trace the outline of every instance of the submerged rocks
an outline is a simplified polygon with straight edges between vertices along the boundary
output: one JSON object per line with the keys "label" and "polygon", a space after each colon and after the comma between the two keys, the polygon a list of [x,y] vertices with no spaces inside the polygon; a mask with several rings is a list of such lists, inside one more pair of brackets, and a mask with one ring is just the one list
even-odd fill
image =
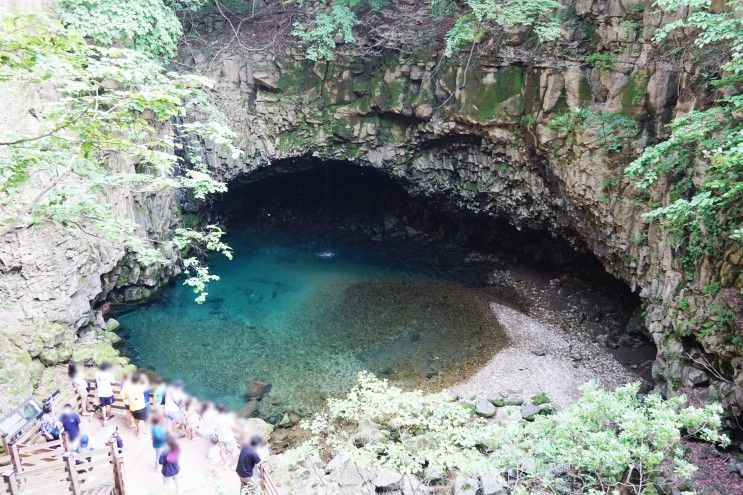
{"label": "submerged rocks", "polygon": [[300,415],[292,411],[288,411],[283,414],[277,426],[281,428],[289,428],[298,425],[301,419]]}
{"label": "submerged rocks", "polygon": [[239,415],[246,418],[257,417],[259,414],[259,401],[256,399],[251,399],[243,406],[239,412]]}
{"label": "submerged rocks", "polygon": [[246,395],[249,400],[252,399],[260,400],[271,391],[272,385],[269,383],[259,380],[255,380],[249,384]]}

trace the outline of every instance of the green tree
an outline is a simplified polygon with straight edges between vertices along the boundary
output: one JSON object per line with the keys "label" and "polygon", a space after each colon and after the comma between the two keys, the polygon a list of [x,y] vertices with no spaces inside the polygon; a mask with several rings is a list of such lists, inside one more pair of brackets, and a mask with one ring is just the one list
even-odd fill
{"label": "green tree", "polygon": [[[27,88],[32,92],[42,87],[55,93],[35,115],[39,122],[38,129],[2,136],[0,145],[0,235],[19,229],[41,228],[50,223],[80,231],[94,238],[105,239],[127,247],[145,263],[166,262],[166,257],[175,251],[187,276],[186,282],[198,294],[197,301],[204,301],[206,283],[216,279],[193,253],[199,250],[218,251],[230,258],[231,249],[220,241],[222,233],[217,226],[209,226],[203,231],[177,228],[172,239],[161,241],[149,239],[139,232],[133,221],[117,214],[104,197],[117,194],[138,194],[185,189],[198,198],[226,189],[224,184],[211,178],[203,162],[188,157],[200,155],[196,144],[207,140],[220,144],[237,156],[238,151],[229,144],[232,136],[227,127],[214,119],[175,125],[184,142],[173,141],[173,133],[166,130],[173,119],[182,117],[188,107],[206,101],[201,88],[210,83],[204,78],[165,72],[162,66],[137,51],[118,48],[104,48],[88,44],[83,37],[54,20],[38,15],[4,16],[0,21],[0,82],[14,88]],[[186,159],[179,159],[176,153],[181,147]]]}
{"label": "green tree", "polygon": [[203,5],[208,0],[58,0],[58,13],[63,23],[97,44],[105,46],[117,45],[133,48],[159,60],[169,60],[175,55],[178,41],[182,34],[182,27],[177,15],[177,11],[193,10]]}
{"label": "green tree", "polygon": [[495,28],[509,29],[513,28],[526,27],[532,28],[538,39],[544,41],[556,39],[560,34],[560,18],[557,14],[562,8],[561,4],[554,0],[466,0],[466,10],[455,22],[453,28],[446,34],[446,54],[450,56],[464,47],[472,43],[478,42],[487,34]]}
{"label": "green tree", "polygon": [[466,476],[515,472],[519,475],[510,481],[512,493],[654,493],[653,482],[664,469],[687,479],[696,468],[686,461],[680,443],[683,437],[698,438],[725,446],[730,441],[720,433],[722,408],[717,404],[699,408],[685,406],[684,396],[665,400],[658,395],[638,396],[639,384],[629,385],[608,392],[594,383],[583,385],[581,399],[555,414],[539,414],[531,421],[524,421],[518,406],[505,407],[498,420],[488,420],[475,415],[470,404],[458,402],[445,393],[427,395],[417,391],[405,391],[362,371],[357,384],[345,398],[329,399],[327,410],[306,422],[314,437],[292,454],[300,458],[318,450],[337,453],[361,467],[383,467],[404,474],[413,474],[428,482],[427,473],[461,472]]}
{"label": "green tree", "polygon": [[743,3],[739,0],[726,1],[726,10],[713,13],[709,0],[663,0],[656,3],[665,13],[688,9],[687,15],[662,27],[655,36],[655,42],[664,42],[672,31],[688,29],[696,33],[695,44],[703,56],[704,50],[714,46],[729,49],[729,61],[722,66],[721,77],[711,81],[711,86],[720,90],[718,99],[708,108],[694,110],[676,118],[670,124],[670,137],[666,140],[646,148],[640,157],[627,168],[626,172],[642,190],[652,187],[661,177],[674,176],[676,181],[670,201],[646,214],[649,219],[661,221],[684,246],[685,252],[682,262],[687,270],[693,271],[701,255],[717,253],[726,242],[743,242],[743,223],[741,219],[743,203],[743,94],[740,90],[743,79]]}
{"label": "green tree", "polygon": [[[466,0],[461,8],[457,9],[456,5],[448,0],[431,0],[429,5],[421,8],[432,22],[440,22],[442,17],[453,15],[458,16],[453,26],[446,36],[446,55],[450,56],[469,44],[480,41],[485,35],[497,29],[508,29],[522,27],[531,28],[540,41],[552,40],[560,35],[560,18],[558,14],[562,7],[556,0]],[[340,43],[349,44],[357,41],[353,31],[359,22],[357,11],[364,7],[375,12],[392,3],[381,0],[332,0],[307,24],[299,22],[295,23],[293,33],[306,47],[306,57],[312,60],[332,60]],[[384,33],[377,32],[378,37]]]}
{"label": "green tree", "polygon": [[[311,60],[333,60],[338,42],[347,43],[352,43],[356,40],[352,30],[358,22],[358,18],[353,9],[364,4],[365,0],[333,0],[327,9],[317,14],[310,25],[306,26],[298,22],[294,24],[293,34],[306,45],[306,57]],[[370,5],[376,8],[380,5],[378,0],[368,0]]]}

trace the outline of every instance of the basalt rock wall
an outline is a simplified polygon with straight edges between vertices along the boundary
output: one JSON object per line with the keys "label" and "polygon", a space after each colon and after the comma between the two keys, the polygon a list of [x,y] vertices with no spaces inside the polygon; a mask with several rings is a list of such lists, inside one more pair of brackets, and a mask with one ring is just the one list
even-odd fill
{"label": "basalt rock wall", "polygon": [[[666,54],[651,42],[654,31],[673,17],[656,13],[645,0],[580,0],[567,6],[575,16],[559,42],[536,48],[522,31],[507,32],[460,56],[445,58],[439,45],[382,49],[372,55],[341,52],[332,62],[309,62],[296,47],[270,51],[248,50],[243,43],[218,43],[233,35],[227,23],[217,21],[199,26],[208,42],[183,49],[179,63],[216,79],[213,98],[238,133],[244,157],[236,162],[214,146],[208,158],[211,166],[223,180],[248,180],[270,172],[277,160],[306,157],[346,160],[385,171],[414,194],[431,197],[458,208],[507,219],[513,226],[546,230],[595,255],[609,271],[639,291],[646,304],[646,322],[659,348],[654,374],[665,392],[692,388],[702,398],[721,399],[731,412],[739,414],[743,405],[743,357],[734,337],[742,332],[734,319],[716,327],[714,332],[699,332],[704,324],[715,320],[711,309],[724,305],[740,317],[741,251],[732,246],[715,258],[703,257],[693,270],[681,269],[679,244],[657,225],[642,218],[652,204],[667,202],[670,184],[663,182],[648,193],[636,189],[623,170],[648,142],[666,137],[665,124],[676,115],[707,104],[712,97],[699,89],[701,66]],[[555,125],[573,109],[588,109],[599,120],[584,126]],[[703,289],[712,283],[723,287],[713,296]]]}

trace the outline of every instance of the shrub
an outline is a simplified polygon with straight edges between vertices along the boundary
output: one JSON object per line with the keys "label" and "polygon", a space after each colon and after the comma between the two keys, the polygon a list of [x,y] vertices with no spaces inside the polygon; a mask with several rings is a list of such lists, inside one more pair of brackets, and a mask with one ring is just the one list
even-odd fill
{"label": "shrub", "polygon": [[589,131],[595,132],[597,143],[603,148],[610,152],[619,152],[637,132],[637,123],[634,119],[612,112],[597,112],[591,109],[584,108],[582,109],[573,109],[550,120],[548,126],[555,131],[570,136],[577,132],[583,133]]}
{"label": "shrub", "polygon": [[155,0],[136,0],[132,1],[108,0],[59,0],[58,5],[59,15],[64,24],[98,44],[108,46],[116,44],[132,48],[159,60],[169,60],[175,55],[178,41],[182,34],[182,27],[175,10],[193,2],[187,2]]}
{"label": "shrub", "polygon": [[667,400],[655,395],[638,398],[638,384],[628,385],[612,391],[604,390],[594,383],[584,384],[579,402],[551,416],[539,416],[532,422],[522,419],[517,407],[509,407],[505,419],[495,421],[477,417],[466,407],[445,394],[425,395],[419,391],[404,391],[363,371],[356,385],[345,398],[328,400],[328,412],[319,414],[307,423],[314,437],[289,455],[300,457],[318,449],[330,449],[362,467],[383,467],[425,478],[426,470],[430,468],[473,475],[502,473],[508,470],[518,473],[513,490],[558,490],[562,493],[611,493],[615,490],[635,489],[633,493],[640,493],[650,487],[662,468],[673,469],[677,475],[689,476],[695,468],[684,460],[679,442],[684,435],[726,445],[728,439],[719,433],[721,406],[708,406],[704,408],[686,407],[683,396]]}
{"label": "shrub", "polygon": [[585,59],[588,64],[605,74],[611,72],[614,68],[615,61],[614,60],[614,54],[605,50],[604,52],[596,52],[588,54]]}

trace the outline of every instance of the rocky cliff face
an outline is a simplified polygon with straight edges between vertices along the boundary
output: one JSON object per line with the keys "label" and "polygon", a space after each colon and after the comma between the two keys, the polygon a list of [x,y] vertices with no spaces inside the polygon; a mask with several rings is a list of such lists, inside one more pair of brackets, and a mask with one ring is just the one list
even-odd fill
{"label": "rocky cliff face", "polygon": [[[735,320],[717,326],[713,332],[698,332],[705,324],[715,324],[714,308],[723,305],[740,315],[741,251],[732,248],[716,258],[703,258],[692,273],[681,268],[679,245],[657,225],[646,222],[642,216],[653,202],[665,202],[671,184],[663,183],[649,194],[638,191],[623,175],[624,168],[648,141],[664,137],[664,124],[677,114],[705,103],[706,95],[698,90],[700,66],[669,58],[649,41],[657,27],[671,20],[655,13],[643,0],[579,0],[569,7],[576,16],[562,43],[538,49],[528,44],[521,32],[506,33],[461,56],[445,60],[440,46],[402,47],[367,56],[343,54],[331,63],[310,63],[294,48],[269,54],[246,50],[245,43],[219,43],[229,26],[210,22],[197,27],[209,32],[204,46],[184,49],[180,62],[217,80],[213,96],[240,135],[246,159],[235,162],[213,148],[209,163],[225,181],[269,172],[278,160],[309,156],[350,161],[383,170],[401,182],[411,193],[439,198],[454,206],[507,219],[512,225],[546,230],[595,254],[609,271],[640,292],[646,304],[646,322],[659,349],[654,373],[665,391],[697,386],[700,397],[719,398],[738,415],[743,405],[743,351],[734,345]],[[573,121],[570,109],[589,109]],[[709,284],[718,284],[723,289],[710,296]]]}
{"label": "rocky cliff face", "polygon": [[[609,271],[639,290],[646,303],[646,321],[659,349],[654,374],[666,391],[693,386],[701,397],[719,398],[737,415],[743,406],[743,352],[733,336],[742,334],[734,320],[718,326],[714,308],[724,307],[740,315],[741,251],[731,248],[717,257],[700,259],[692,273],[682,268],[678,243],[641,217],[653,202],[666,202],[671,184],[662,183],[648,195],[636,191],[621,171],[648,141],[664,137],[664,125],[675,115],[704,104],[708,98],[698,85],[704,66],[680,62],[680,57],[659,52],[649,40],[659,25],[670,20],[653,13],[645,0],[578,0],[568,7],[575,17],[560,44],[536,48],[519,32],[504,33],[462,56],[444,59],[440,45],[388,48],[371,55],[342,54],[333,63],[310,63],[297,51],[272,44],[267,50],[249,50],[245,43],[235,43],[227,23],[209,21],[197,27],[206,33],[202,45],[184,47],[180,62],[217,80],[213,97],[240,136],[246,159],[236,162],[214,147],[208,161],[222,179],[248,178],[273,171],[278,161],[306,156],[347,160],[386,171],[414,194],[434,197],[453,206],[506,219],[513,225],[545,230],[595,254]],[[45,367],[70,359],[118,359],[104,318],[105,300],[136,300],[151,295],[173,272],[168,267],[143,267],[126,259],[123,249],[66,229],[47,228],[9,233],[0,237],[0,356],[0,396],[20,400],[42,381]],[[172,196],[107,197],[108,201],[139,222],[152,238],[165,237],[178,219],[178,204]],[[18,102],[9,93],[2,105],[4,115],[26,115],[30,102]],[[566,118],[576,108],[591,109],[578,120]],[[0,411],[12,405],[14,401],[0,401]],[[637,121],[628,127],[617,116]]]}
{"label": "rocky cliff face", "polygon": [[[124,248],[75,228],[46,223],[28,228],[0,232],[0,414],[10,409],[37,389],[43,393],[55,391],[56,387],[54,376],[60,369],[54,367],[71,359],[80,361],[108,359],[127,363],[111,345],[118,339],[104,320],[105,307],[101,304],[113,293],[120,299],[136,300],[146,296],[174,273],[171,266],[140,267],[136,261],[128,259]],[[100,198],[123,217],[133,220],[149,239],[165,239],[179,219],[177,202],[172,194],[156,193],[133,194],[109,191],[108,196]],[[6,132],[23,131],[30,135],[39,134],[38,122],[33,116],[34,110],[57,97],[49,88],[41,87],[30,90],[15,88],[6,83],[0,89],[0,122]],[[48,183],[50,177],[33,177],[25,187],[18,201],[32,200]],[[135,172],[135,163],[113,158],[110,165],[131,174]],[[12,214],[0,208],[0,216]]]}

